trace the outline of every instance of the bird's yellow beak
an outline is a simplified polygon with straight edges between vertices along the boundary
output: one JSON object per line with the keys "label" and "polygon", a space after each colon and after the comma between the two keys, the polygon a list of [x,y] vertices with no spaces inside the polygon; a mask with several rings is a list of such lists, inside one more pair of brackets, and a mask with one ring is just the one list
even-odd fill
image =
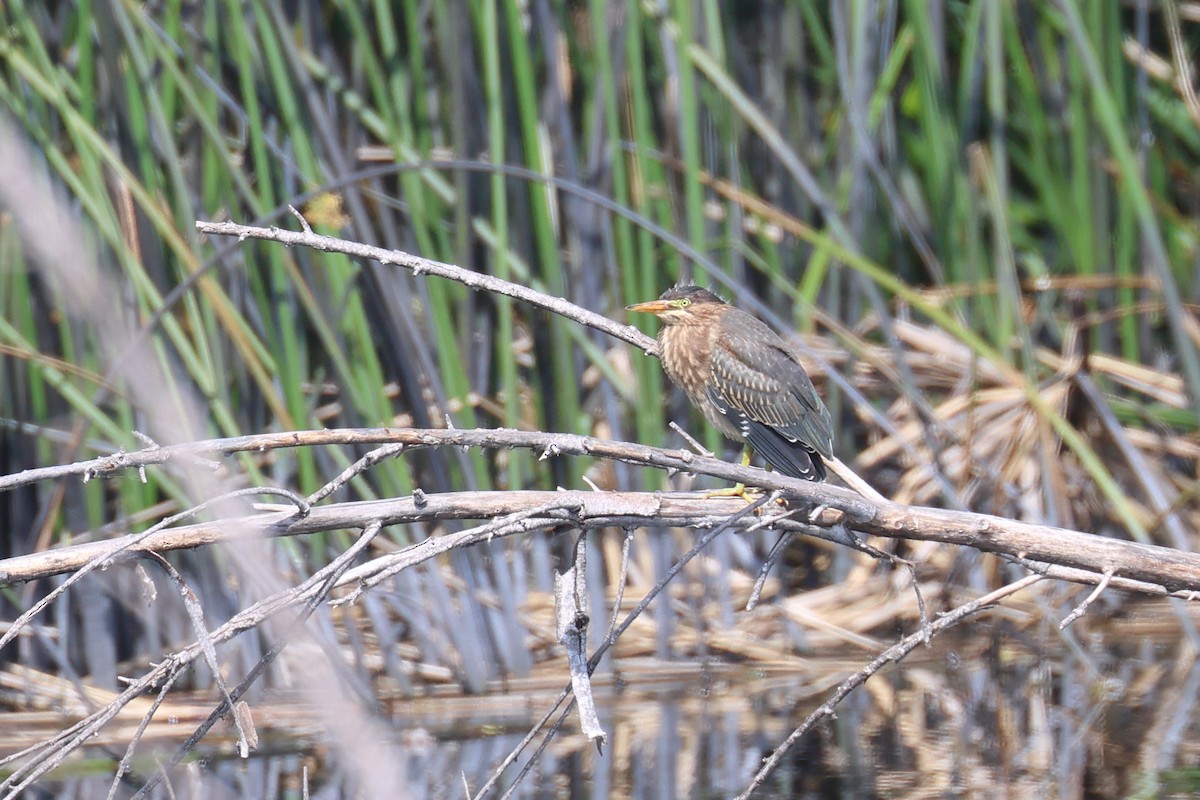
{"label": "bird's yellow beak", "polygon": [[671,306],[668,302],[661,300],[655,300],[626,306],[626,311],[640,312],[658,314],[669,310]]}

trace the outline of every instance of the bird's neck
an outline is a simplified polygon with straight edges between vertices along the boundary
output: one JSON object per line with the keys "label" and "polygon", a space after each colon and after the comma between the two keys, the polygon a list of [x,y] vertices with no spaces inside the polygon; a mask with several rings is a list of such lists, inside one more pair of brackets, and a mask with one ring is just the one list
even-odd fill
{"label": "bird's neck", "polygon": [[672,382],[690,393],[690,387],[707,386],[710,367],[710,354],[715,343],[708,341],[710,337],[698,326],[689,326],[679,324],[672,326],[665,326],[659,330],[658,339],[662,353],[661,361],[665,371]]}

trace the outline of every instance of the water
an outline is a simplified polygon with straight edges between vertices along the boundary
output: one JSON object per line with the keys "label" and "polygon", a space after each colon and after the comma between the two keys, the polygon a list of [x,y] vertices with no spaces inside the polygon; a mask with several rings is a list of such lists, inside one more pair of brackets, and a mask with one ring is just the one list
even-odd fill
{"label": "water", "polygon": [[[872,678],[802,738],[754,796],[761,798],[1029,798],[1200,797],[1200,737],[1195,712],[1200,666],[1165,604],[1140,604],[1134,612],[1078,625],[1066,635],[1014,612],[994,615],[953,630]],[[602,756],[579,734],[572,716],[511,795],[520,798],[717,798],[735,796],[749,784],[762,759],[825,700],[835,685],[867,661],[862,652],[847,648],[809,658],[782,659],[771,664],[624,659],[596,673],[597,703],[610,741]],[[205,741],[204,759],[172,774],[175,797],[299,798],[306,770],[312,797],[348,798],[382,780],[392,797],[461,798],[478,790],[554,699],[566,679],[549,663],[534,678],[515,682],[508,693],[466,698],[439,691],[421,698],[395,698],[375,711],[386,741],[374,742],[387,758],[348,769],[349,753],[324,734],[309,704],[274,694],[252,705],[263,748],[248,760],[234,759],[230,731]],[[93,773],[43,784],[33,797],[102,797],[107,795],[113,762],[101,759],[91,762]],[[142,774],[153,765],[152,753],[164,759],[195,725],[181,722],[173,736],[156,728],[139,750]],[[505,787],[528,761],[524,758],[505,773]],[[141,782],[133,779],[117,793],[127,797]]]}

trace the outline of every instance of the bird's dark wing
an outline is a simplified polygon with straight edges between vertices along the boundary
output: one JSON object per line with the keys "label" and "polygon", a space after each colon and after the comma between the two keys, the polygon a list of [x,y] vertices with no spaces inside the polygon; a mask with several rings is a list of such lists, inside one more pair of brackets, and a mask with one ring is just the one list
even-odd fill
{"label": "bird's dark wing", "polygon": [[712,351],[709,397],[739,430],[748,443],[780,471],[798,477],[818,480],[825,475],[821,458],[832,459],[832,420],[809,378],[784,341],[765,325],[750,315],[745,315],[734,325],[726,325]]}

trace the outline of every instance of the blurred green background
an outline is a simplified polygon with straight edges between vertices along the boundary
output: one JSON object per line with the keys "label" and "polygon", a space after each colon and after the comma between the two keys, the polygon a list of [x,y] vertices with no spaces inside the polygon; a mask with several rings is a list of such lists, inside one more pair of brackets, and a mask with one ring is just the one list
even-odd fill
{"label": "blurred green background", "polygon": [[[620,318],[627,303],[650,298],[681,277],[718,287],[732,300],[805,337],[805,353],[838,421],[837,452],[844,459],[894,441],[888,456],[858,466],[884,490],[911,499],[1033,517],[1149,539],[1193,497],[1200,371],[1195,313],[1200,106],[1177,67],[1192,65],[1198,4],[978,2],[403,2],[127,2],[97,0],[0,5],[0,103],[38,155],[29,166],[64,192],[176,392],[202,399],[204,436],[320,426],[513,426],[681,445],[665,422],[674,418],[716,450],[730,452],[668,391],[655,361],[559,318],[449,283],[332,255],[256,242],[206,241],[192,231],[197,218],[296,227],[285,205],[297,205],[318,230],[504,276]],[[27,257],[11,218],[0,218],[3,471],[133,447],[140,411],[108,376],[112,344],[73,318]],[[355,496],[453,488],[579,486],[587,465],[514,454],[440,452],[385,462],[352,489]],[[181,491],[152,474],[150,482],[70,487],[78,529],[134,514]],[[244,465],[250,474],[311,492],[355,454],[298,452]],[[1004,386],[1035,435],[1004,452],[991,452],[1014,428],[945,413],[948,400],[987,406],[983,391]],[[61,505],[29,495],[17,500],[16,532],[62,530]],[[591,471],[601,487],[662,486],[660,477],[606,464]]]}
{"label": "blurred green background", "polygon": [[[0,209],[0,475],[139,447],[151,411],[174,414],[180,438],[347,426],[522,427],[686,447],[672,420],[720,454],[735,455],[666,384],[654,359],[563,319],[445,281],[311,250],[196,236],[196,219],[298,228],[290,203],[320,232],[413,253],[527,284],[615,318],[682,278],[707,284],[794,338],[836,421],[836,453],[888,496],[1196,549],[1200,330],[1196,315],[1200,186],[1200,106],[1194,90],[1200,3],[988,0],[764,1],[671,0],[221,1],[0,1],[0,119],[28,143],[29,162],[0,165],[55,187],[83,233],[49,227],[41,236],[75,236],[95,260],[57,269],[104,286],[87,315],[38,259],[21,208]],[[1078,587],[1050,581],[931,660],[947,686],[916,682],[914,726],[879,702],[880,727],[845,728],[845,743],[900,721],[901,761],[928,788],[918,755],[944,738],[947,787],[981,759],[977,785],[998,786],[992,754],[1032,752],[1038,786],[1098,786],[1098,796],[1128,796],[1115,753],[1131,753],[1157,714],[1187,713],[1197,692],[1168,662],[1185,638],[1164,605],[1115,623],[1095,610],[1064,634],[1056,623],[1079,602]],[[758,615],[744,614],[745,598],[773,536],[721,537],[620,644],[631,685],[654,684],[670,661],[783,664],[786,690],[761,689],[781,720],[921,619],[906,575],[809,540],[794,548]],[[435,684],[468,692],[507,691],[514,675],[558,692],[566,670],[551,638],[551,574],[562,538],[531,534],[455,553],[402,574],[346,611],[317,610],[328,635],[378,697],[407,698]],[[72,589],[14,655],[23,664],[104,687],[195,638],[185,612],[165,600],[148,606],[133,572],[114,570]],[[47,482],[0,494],[0,556],[137,530],[201,499],[163,469],[108,480]],[[332,500],[489,488],[686,488],[687,478],[617,464],[455,448],[386,459]],[[692,532],[635,537],[630,573],[620,574],[622,531],[591,534],[594,634],[623,578],[628,608],[691,543]],[[885,544],[915,562],[934,611],[1025,569],[936,544]],[[364,453],[347,447],[242,455],[234,481],[313,492]],[[229,549],[172,553],[214,625],[245,606]],[[346,547],[348,534],[270,543],[278,576],[292,585]],[[97,320],[114,321],[143,337],[142,368],[157,375],[153,410],[119,367],[132,351]],[[729,764],[757,764],[763,740],[758,700],[730,735]],[[255,632],[221,648],[227,663],[254,664],[271,641]],[[388,528],[378,546],[390,548],[444,532],[452,524]],[[797,689],[794,655],[834,657],[823,677]],[[3,588],[5,613],[25,610],[52,582]],[[1138,732],[1117,712],[1117,673]],[[1032,744],[998,735],[1024,719]],[[666,735],[718,729],[706,721],[671,727]],[[475,757],[475,786],[496,759]],[[179,685],[208,686],[204,668]]]}

